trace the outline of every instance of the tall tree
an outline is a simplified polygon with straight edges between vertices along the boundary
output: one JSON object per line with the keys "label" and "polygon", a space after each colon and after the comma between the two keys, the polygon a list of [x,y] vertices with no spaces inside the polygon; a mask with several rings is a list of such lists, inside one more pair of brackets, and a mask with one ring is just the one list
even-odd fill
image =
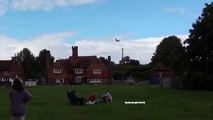
{"label": "tall tree", "polygon": [[202,12],[201,17],[200,15],[194,24],[193,22],[192,29],[191,28],[189,32],[190,32],[189,38],[184,42],[188,45],[186,48],[188,59],[187,75],[188,75],[187,79],[185,82],[186,87],[190,88],[201,89],[209,89],[213,90],[213,63],[213,2],[209,4],[205,4],[205,6]]}
{"label": "tall tree", "polygon": [[25,75],[27,79],[31,78],[35,78],[34,77],[36,73],[35,72],[35,66],[36,66],[35,62],[35,58],[31,51],[27,48],[23,48],[23,50],[22,50],[15,55],[17,58],[18,59],[22,62],[24,69]]}
{"label": "tall tree", "polygon": [[180,76],[181,72],[181,69],[183,64],[184,52],[184,48],[181,43],[181,41],[178,37],[174,36],[170,36],[168,37],[163,39],[159,45],[158,45],[156,50],[154,54],[151,59],[153,65],[156,65],[157,63],[161,63],[167,67],[171,69],[175,72],[176,76]]}
{"label": "tall tree", "polygon": [[51,52],[45,49],[44,49],[39,52],[39,56],[36,57],[36,65],[37,63],[36,68],[36,74],[37,74],[36,76],[40,78],[43,77],[45,77],[45,74],[49,66],[53,64],[54,60],[54,57],[49,53]]}

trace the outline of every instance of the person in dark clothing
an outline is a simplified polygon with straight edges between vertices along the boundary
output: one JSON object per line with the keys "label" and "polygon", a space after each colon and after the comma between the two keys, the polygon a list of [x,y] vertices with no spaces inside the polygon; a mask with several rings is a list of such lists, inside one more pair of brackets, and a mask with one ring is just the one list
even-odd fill
{"label": "person in dark clothing", "polygon": [[32,98],[32,95],[26,90],[24,88],[21,81],[17,78],[16,79],[15,78],[13,82],[12,89],[10,91],[10,95],[8,96],[10,96],[11,112],[11,120],[25,120],[25,116],[26,112],[25,104]]}
{"label": "person in dark clothing", "polygon": [[67,96],[71,102],[76,103],[80,105],[84,105],[84,98],[83,97],[79,97],[76,95],[76,91],[72,90],[73,91],[68,92],[70,91],[67,91]]}

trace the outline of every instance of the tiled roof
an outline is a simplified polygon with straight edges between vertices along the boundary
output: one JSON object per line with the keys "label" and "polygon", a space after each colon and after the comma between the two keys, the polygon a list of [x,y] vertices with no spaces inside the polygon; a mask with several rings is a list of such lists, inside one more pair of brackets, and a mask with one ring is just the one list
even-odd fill
{"label": "tiled roof", "polygon": [[79,58],[78,56],[77,62],[77,66],[82,67],[89,67],[93,61],[97,59],[97,57],[95,56],[80,56]]}
{"label": "tiled roof", "polygon": [[79,67],[83,67],[85,68],[90,67],[91,63],[96,60],[97,60],[97,57],[95,56],[79,56],[76,58],[70,57],[69,59],[65,59],[57,60],[56,61],[53,66],[55,68],[59,67],[68,70],[66,71],[70,73],[74,71],[73,70],[72,68]]}
{"label": "tiled roof", "polygon": [[5,70],[3,71],[7,70],[11,70],[12,62],[11,60],[1,60],[0,63],[0,71]]}
{"label": "tiled roof", "polygon": [[13,60],[0,60],[0,71],[15,71],[13,70],[18,71],[22,69],[22,67],[21,62]]}
{"label": "tiled roof", "polygon": [[95,56],[78,56],[78,59],[77,57],[76,62],[72,62],[75,61],[73,57],[71,57],[68,59],[64,59],[56,60],[56,61],[53,66],[55,68],[59,67],[59,68],[63,67],[62,68],[67,70],[69,72],[73,72],[73,69],[71,68],[78,67],[82,67],[86,68],[90,66],[93,61],[97,60],[97,57]]}

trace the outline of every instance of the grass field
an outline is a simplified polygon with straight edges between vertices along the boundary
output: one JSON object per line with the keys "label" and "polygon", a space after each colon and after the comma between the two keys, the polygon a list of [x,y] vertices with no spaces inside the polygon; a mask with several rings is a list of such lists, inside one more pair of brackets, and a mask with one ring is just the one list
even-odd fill
{"label": "grass field", "polygon": [[[27,104],[27,120],[213,120],[213,92],[207,91],[192,91],[180,90],[164,88],[163,89],[156,86],[125,86],[109,85],[107,86],[39,86],[35,87],[27,88],[32,94],[33,96],[32,100]],[[74,105],[70,105],[66,96],[66,91],[72,89],[76,90],[78,94],[85,97],[93,92],[97,92],[99,98],[105,88],[110,91],[113,97],[113,103],[109,104],[101,104],[81,106]],[[9,102],[9,88],[0,88],[0,120],[8,120],[10,115]],[[145,104],[135,105],[128,105],[124,104],[124,101],[145,101]]]}

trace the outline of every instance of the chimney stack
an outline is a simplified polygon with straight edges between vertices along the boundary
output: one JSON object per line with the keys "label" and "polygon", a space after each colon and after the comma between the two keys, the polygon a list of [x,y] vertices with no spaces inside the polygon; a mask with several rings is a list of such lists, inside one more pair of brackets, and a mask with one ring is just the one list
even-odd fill
{"label": "chimney stack", "polygon": [[76,46],[72,46],[72,57],[77,58],[78,56],[78,47]]}
{"label": "chimney stack", "polygon": [[111,56],[108,56],[108,61],[110,64],[111,60]]}

